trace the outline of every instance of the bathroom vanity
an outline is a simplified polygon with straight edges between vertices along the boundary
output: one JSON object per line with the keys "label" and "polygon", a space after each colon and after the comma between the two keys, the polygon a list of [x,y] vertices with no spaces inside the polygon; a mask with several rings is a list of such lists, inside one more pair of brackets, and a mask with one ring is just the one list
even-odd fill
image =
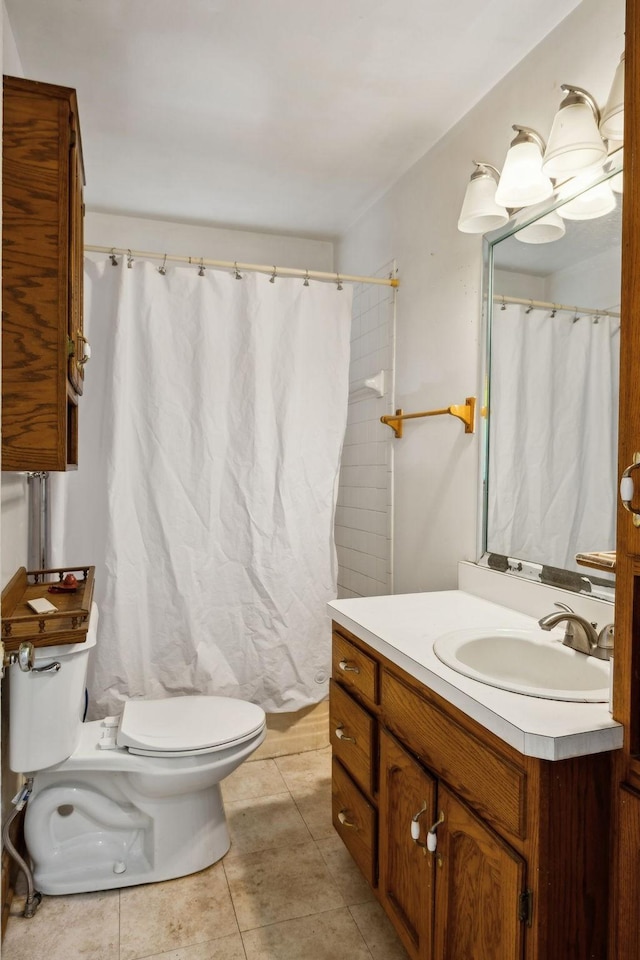
{"label": "bathroom vanity", "polygon": [[607,703],[562,702],[508,692],[460,675],[439,661],[432,652],[434,639],[456,626],[523,629],[537,626],[533,618],[460,591],[336,601],[330,605],[333,618],[333,671],[330,718],[333,759],[333,819],[335,827],[387,913],[412,959],[487,960],[585,960],[606,957],[608,898],[610,752],[622,744],[622,728],[611,719]]}

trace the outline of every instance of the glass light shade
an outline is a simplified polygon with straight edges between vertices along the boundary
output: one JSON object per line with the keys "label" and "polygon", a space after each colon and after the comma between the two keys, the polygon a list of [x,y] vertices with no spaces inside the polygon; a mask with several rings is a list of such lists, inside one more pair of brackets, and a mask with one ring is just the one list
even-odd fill
{"label": "glass light shade", "polygon": [[623,171],[621,171],[616,174],[610,178],[609,182],[612,190],[617,193],[622,194],[623,192]]}
{"label": "glass light shade", "polygon": [[[604,181],[593,186],[575,198],[557,208],[557,212],[563,219],[576,220],[583,220],[594,219],[605,215],[613,210],[616,205],[616,200],[609,181]],[[575,190],[576,184],[566,186],[565,192],[569,192],[570,188]]]}
{"label": "glass light shade", "polygon": [[593,109],[586,100],[561,105],[554,119],[543,161],[542,168],[546,175],[555,179],[565,179],[601,161],[606,157],[607,151],[599,131]]}
{"label": "glass light shade", "polygon": [[512,144],[506,156],[495,198],[497,203],[505,207],[518,208],[535,204],[551,197],[553,193],[553,186],[550,179],[542,171],[542,153],[539,145],[531,139],[526,141]]}
{"label": "glass light shade", "polygon": [[496,184],[495,178],[488,172],[479,175],[474,174],[467,187],[458,223],[458,229],[465,233],[478,233],[482,234],[502,226],[508,222],[509,216],[506,210],[495,202]]}
{"label": "glass light shade", "polygon": [[519,230],[514,233],[515,238],[523,243],[538,244],[552,242],[562,238],[565,234],[566,228],[562,219],[554,210],[529,225]]}
{"label": "glass light shade", "polygon": [[624,51],[616,70],[608,99],[603,112],[599,128],[602,137],[608,140],[622,140],[624,133],[624,74],[625,56]]}

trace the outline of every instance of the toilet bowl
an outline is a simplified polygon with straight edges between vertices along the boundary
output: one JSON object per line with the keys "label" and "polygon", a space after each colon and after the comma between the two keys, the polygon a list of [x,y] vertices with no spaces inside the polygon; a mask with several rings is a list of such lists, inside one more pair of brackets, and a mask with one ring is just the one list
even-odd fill
{"label": "toilet bowl", "polygon": [[[196,696],[126,702],[121,716],[82,723],[86,669],[90,652],[96,642],[97,610],[94,604],[86,643],[38,649],[34,671],[21,672],[16,665],[10,666],[10,767],[34,779],[25,817],[25,838],[37,890],[48,895],[93,891],[170,879],[201,870],[223,857],[230,843],[219,783],[252,754],[265,738],[267,720],[261,707],[235,698]],[[57,662],[61,668],[40,669]]]}

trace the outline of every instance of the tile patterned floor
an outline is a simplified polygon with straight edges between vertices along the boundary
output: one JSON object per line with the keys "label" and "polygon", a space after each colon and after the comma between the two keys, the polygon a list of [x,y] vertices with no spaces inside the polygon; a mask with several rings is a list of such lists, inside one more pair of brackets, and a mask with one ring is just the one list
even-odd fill
{"label": "tile patterned floor", "polygon": [[2,948],[2,960],[158,960],[408,960],[392,928],[331,825],[330,752],[329,748],[300,754],[244,763],[222,786],[233,846],[223,860],[202,872],[178,880],[99,893],[46,898],[31,921],[20,916],[22,901],[15,901]]}

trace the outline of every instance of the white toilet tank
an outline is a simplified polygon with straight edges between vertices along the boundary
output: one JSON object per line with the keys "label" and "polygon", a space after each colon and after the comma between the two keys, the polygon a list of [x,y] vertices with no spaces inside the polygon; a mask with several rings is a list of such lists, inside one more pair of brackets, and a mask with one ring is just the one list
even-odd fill
{"label": "white toilet tank", "polygon": [[72,754],[79,742],[85,706],[85,687],[89,654],[96,642],[98,619],[98,609],[94,602],[91,610],[89,627],[84,643],[45,647],[35,650],[35,667],[41,667],[58,660],[61,666],[58,671],[40,673],[32,671],[22,672],[16,663],[9,667],[10,724],[9,735],[9,764],[14,772],[33,773],[61,762]]}

